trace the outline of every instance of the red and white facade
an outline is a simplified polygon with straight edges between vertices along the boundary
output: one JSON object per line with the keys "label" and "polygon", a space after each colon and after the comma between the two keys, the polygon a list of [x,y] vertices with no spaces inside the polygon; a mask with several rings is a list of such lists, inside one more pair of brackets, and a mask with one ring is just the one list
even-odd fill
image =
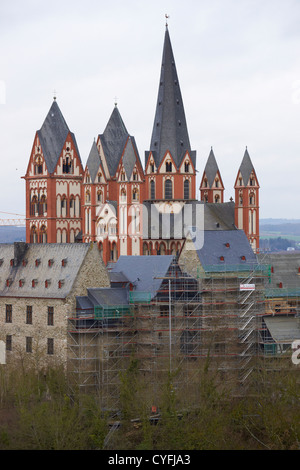
{"label": "red and white facade", "polygon": [[[134,138],[127,132],[116,104],[104,132],[94,141],[85,167],[83,167],[74,134],[70,131],[55,99],[41,129],[36,132],[25,178],[26,185],[26,243],[55,243],[96,242],[105,263],[117,260],[120,255],[137,255],[174,254],[179,253],[185,241],[184,237],[161,233],[144,238],[145,208],[155,209],[157,216],[168,214],[176,220],[186,204],[196,200],[196,152],[191,151],[181,95],[169,34],[166,28],[160,85],[150,147],[145,153],[145,164],[143,169]],[[256,175],[248,155],[245,156],[236,180],[235,225],[245,231],[254,250],[259,249],[259,187]],[[212,149],[200,185],[200,202],[222,204],[224,200],[224,186]]]}

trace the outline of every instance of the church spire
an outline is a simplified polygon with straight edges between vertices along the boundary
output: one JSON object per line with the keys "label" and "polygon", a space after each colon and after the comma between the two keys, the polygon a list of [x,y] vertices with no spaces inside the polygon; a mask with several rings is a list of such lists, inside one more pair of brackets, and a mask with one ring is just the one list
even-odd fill
{"label": "church spire", "polygon": [[216,203],[223,203],[223,199],[224,187],[221,176],[215,156],[212,147],[204,170],[204,171],[200,187],[201,200],[205,202]]}
{"label": "church spire", "polygon": [[[170,153],[178,169],[187,151],[191,157],[194,167],[196,163],[196,152],[191,150],[186,120],[182,97],[169,33],[167,25],[166,24],[159,88],[154,122],[150,147],[152,153],[155,161],[156,166],[158,168],[168,150]],[[146,163],[150,153],[146,152]]]}

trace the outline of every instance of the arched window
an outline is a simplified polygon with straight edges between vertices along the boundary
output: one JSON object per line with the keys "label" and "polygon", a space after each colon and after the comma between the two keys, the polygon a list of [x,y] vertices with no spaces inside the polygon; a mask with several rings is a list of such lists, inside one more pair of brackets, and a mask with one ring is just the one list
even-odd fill
{"label": "arched window", "polygon": [[156,181],[152,180],[150,182],[150,199],[153,200],[155,199],[155,182]]}
{"label": "arched window", "polygon": [[126,192],[125,188],[122,188],[121,191],[121,202],[126,202]]}
{"label": "arched window", "polygon": [[63,217],[67,217],[67,200],[66,196],[62,196],[61,201],[61,216]]}
{"label": "arched window", "polygon": [[37,235],[37,231],[36,226],[32,226],[31,228],[30,235],[30,243],[37,243],[38,241]]}
{"label": "arched window", "polygon": [[187,162],[189,161],[185,162],[185,172],[188,173],[189,171],[189,162]]}
{"label": "arched window", "polygon": [[30,209],[30,215],[34,216],[37,213],[38,209],[38,199],[36,195],[34,195],[31,200]]}
{"label": "arched window", "polygon": [[102,203],[103,201],[103,196],[102,191],[98,190],[97,195],[97,201],[98,203]]}
{"label": "arched window", "polygon": [[189,180],[185,180],[184,183],[184,199],[189,199],[190,197],[190,187]]}
{"label": "arched window", "polygon": [[168,200],[172,199],[173,195],[172,186],[172,181],[168,179],[168,180],[165,181],[165,199],[170,199]]}
{"label": "arched window", "polygon": [[75,215],[75,198],[72,194],[72,196],[70,196],[69,205],[69,213],[70,217],[74,217]]}
{"label": "arched window", "polygon": [[35,159],[34,170],[35,175],[42,174],[43,172],[43,165],[41,156],[37,155]]}
{"label": "arched window", "polygon": [[41,198],[40,203],[40,207],[41,215],[44,215],[47,211],[47,200],[45,195],[42,195]]}
{"label": "arched window", "polygon": [[139,199],[139,193],[137,188],[134,188],[133,190],[132,197],[133,201],[138,201]]}
{"label": "arched window", "polygon": [[218,194],[216,195],[215,196],[215,203],[219,203],[220,196]]}
{"label": "arched window", "polygon": [[249,205],[254,205],[255,203],[255,197],[254,193],[251,193],[249,197]]}
{"label": "arched window", "polygon": [[172,172],[172,162],[166,162],[166,172]]}
{"label": "arched window", "polygon": [[91,197],[90,192],[88,189],[86,192],[86,203],[90,203],[91,201]]}
{"label": "arched window", "polygon": [[66,154],[63,158],[63,173],[66,174],[72,174],[73,172],[73,162],[70,154]]}
{"label": "arched window", "polygon": [[40,229],[39,238],[39,242],[42,243],[47,243],[47,230],[45,225],[42,225]]}

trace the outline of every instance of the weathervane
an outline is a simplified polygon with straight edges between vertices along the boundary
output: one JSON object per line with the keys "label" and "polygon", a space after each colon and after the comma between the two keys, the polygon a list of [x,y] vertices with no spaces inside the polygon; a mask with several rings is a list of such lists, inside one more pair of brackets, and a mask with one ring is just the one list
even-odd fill
{"label": "weathervane", "polygon": [[165,14],[166,22],[166,27],[168,27],[168,18],[171,17],[167,14]]}

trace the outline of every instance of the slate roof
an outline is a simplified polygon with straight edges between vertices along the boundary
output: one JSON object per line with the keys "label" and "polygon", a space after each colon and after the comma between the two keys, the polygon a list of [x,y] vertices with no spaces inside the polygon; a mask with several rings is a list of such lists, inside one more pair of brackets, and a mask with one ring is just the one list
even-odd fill
{"label": "slate roof", "polygon": [[[294,294],[300,296],[300,274],[299,270],[300,266],[300,252],[294,251],[290,252],[286,252],[270,253],[266,254],[262,253],[258,255],[260,262],[270,267],[269,274],[270,276],[268,285],[266,287],[266,291],[267,295],[276,296],[276,295],[281,296],[290,295]],[[278,286],[282,283],[282,287]]]}
{"label": "slate roof", "polygon": [[[17,242],[13,244],[0,244],[0,297],[11,297],[65,298],[71,291],[79,271],[90,248],[90,244],[58,244],[54,243],[48,244],[28,244],[21,242]],[[48,282],[48,287],[44,287],[46,279]],[[32,280],[35,280],[35,287],[32,286]],[[59,281],[61,281],[61,288],[59,288]],[[48,260],[52,260],[50,266]],[[6,284],[9,279],[9,285]]]}
{"label": "slate roof", "polygon": [[133,169],[136,163],[136,151],[137,151],[134,139],[130,137],[125,148],[123,158],[123,164],[128,181],[129,180],[132,174]]}
{"label": "slate roof", "polygon": [[[160,213],[158,207],[155,203],[148,201],[144,201],[142,206],[143,208],[143,222],[142,226],[144,239],[156,238],[152,235],[154,234],[159,238],[165,239],[172,238],[178,239],[185,238],[188,228],[191,226],[206,230],[237,230],[234,221],[234,202],[221,203],[217,204],[211,203],[205,203],[201,201],[190,201],[185,203],[180,213],[176,214],[164,215]],[[169,236],[163,235],[169,232]]]}
{"label": "slate roof", "polygon": [[80,155],[75,137],[75,135],[70,131],[58,105],[56,100],[54,100],[50,109],[41,128],[37,133],[41,144],[47,168],[50,174],[54,172],[57,163],[68,135],[70,133],[75,146],[78,157],[80,160]]}
{"label": "slate roof", "polygon": [[119,111],[117,106],[115,106],[105,129],[103,134],[99,135],[106,159],[110,175],[112,178],[115,174],[127,140],[129,135]]}
{"label": "slate roof", "polygon": [[295,317],[288,317],[285,315],[277,315],[274,317],[265,316],[264,320],[268,329],[276,343],[288,343],[292,342],[297,339],[300,339],[300,328],[299,319]]}
{"label": "slate roof", "polygon": [[[218,270],[226,270],[236,266],[251,268],[259,263],[243,230],[221,231],[204,231],[204,244],[197,252],[200,262],[205,271],[209,271],[215,268]],[[245,256],[245,260],[241,259]]]}
{"label": "slate roof", "polygon": [[97,146],[95,141],[94,141],[91,148],[87,161],[86,165],[90,175],[92,182],[95,182],[95,180],[97,176],[99,168],[100,166],[103,175],[104,173],[100,157]]}
{"label": "slate roof", "polygon": [[250,156],[248,152],[247,148],[246,148],[242,162],[239,169],[241,173],[243,180],[243,182],[245,186],[248,184],[251,173],[254,169]]}
{"label": "slate roof", "polygon": [[[191,150],[186,120],[183,102],[172,48],[168,28],[166,28],[164,42],[160,80],[156,110],[150,147],[154,157],[156,168],[161,163],[167,150],[169,150],[178,169],[182,161],[184,154],[188,151],[191,157],[194,167],[196,167],[196,152]],[[147,163],[149,152],[145,152],[145,158]]]}
{"label": "slate roof", "polygon": [[206,165],[204,171],[206,175],[209,186],[211,188],[213,184],[217,174],[219,170],[214,153],[212,149],[211,149]]}
{"label": "slate roof", "polygon": [[163,281],[162,277],[165,276],[174,260],[174,256],[168,255],[163,256],[120,256],[118,260],[112,268],[112,273],[121,272],[135,287],[135,292],[146,292],[151,294],[151,298],[155,297]]}

